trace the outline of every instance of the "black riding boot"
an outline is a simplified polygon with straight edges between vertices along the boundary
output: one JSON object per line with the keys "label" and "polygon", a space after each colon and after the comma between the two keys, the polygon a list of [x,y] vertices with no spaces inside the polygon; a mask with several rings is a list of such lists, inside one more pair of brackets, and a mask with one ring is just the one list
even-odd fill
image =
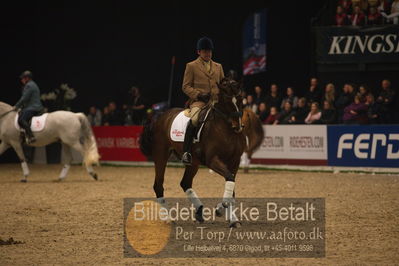
{"label": "black riding boot", "polygon": [[193,138],[195,134],[196,128],[192,123],[191,120],[190,120],[187,125],[187,126],[184,139],[183,149],[182,162],[186,165],[191,165],[192,161],[191,149],[193,141]]}
{"label": "black riding boot", "polygon": [[23,127],[25,131],[25,135],[26,143],[29,144],[30,144],[36,141],[36,140],[31,130],[30,124],[25,121],[23,121],[21,126]]}

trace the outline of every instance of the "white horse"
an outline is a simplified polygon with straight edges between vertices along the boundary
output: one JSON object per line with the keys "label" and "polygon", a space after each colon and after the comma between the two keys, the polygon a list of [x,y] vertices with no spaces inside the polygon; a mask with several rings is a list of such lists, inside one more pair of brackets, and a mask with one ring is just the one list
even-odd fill
{"label": "white horse", "polygon": [[[57,111],[48,114],[44,128],[38,132],[32,132],[37,140],[29,146],[38,147],[48,145],[61,139],[64,153],[64,165],[58,180],[63,180],[67,175],[72,159],[71,148],[75,149],[83,155],[84,163],[89,174],[96,180],[98,178],[92,166],[94,164],[98,164],[99,158],[96,141],[92,132],[90,124],[86,117],[83,113],[74,113],[67,111]],[[25,158],[21,143],[20,132],[15,125],[15,121],[17,112],[13,110],[13,107],[0,101],[0,155],[10,147],[14,149],[20,159],[24,178],[20,182],[27,182],[27,178],[29,174],[29,169],[27,164]]]}

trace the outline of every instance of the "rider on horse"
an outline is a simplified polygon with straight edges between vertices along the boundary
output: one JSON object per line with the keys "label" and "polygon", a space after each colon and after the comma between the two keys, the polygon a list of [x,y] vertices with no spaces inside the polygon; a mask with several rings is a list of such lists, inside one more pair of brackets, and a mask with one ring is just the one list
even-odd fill
{"label": "rider on horse", "polygon": [[29,144],[35,142],[35,137],[34,137],[30,127],[30,121],[33,116],[39,115],[43,108],[40,98],[40,91],[37,85],[32,79],[33,76],[31,71],[24,71],[20,76],[21,82],[24,86],[22,93],[22,97],[20,99],[15,105],[14,109],[16,110],[20,108],[22,109],[19,115],[18,122],[21,127],[25,130],[25,134],[27,139],[26,142]]}
{"label": "rider on horse", "polygon": [[190,99],[190,120],[187,127],[184,140],[182,162],[187,165],[190,165],[192,161],[191,148],[198,123],[199,115],[201,108],[211,99],[216,102],[219,91],[218,84],[224,77],[223,69],[221,64],[212,61],[212,52],[214,48],[212,40],[206,37],[198,39],[197,46],[197,54],[200,56],[195,60],[187,64],[186,66],[183,83],[183,91]]}

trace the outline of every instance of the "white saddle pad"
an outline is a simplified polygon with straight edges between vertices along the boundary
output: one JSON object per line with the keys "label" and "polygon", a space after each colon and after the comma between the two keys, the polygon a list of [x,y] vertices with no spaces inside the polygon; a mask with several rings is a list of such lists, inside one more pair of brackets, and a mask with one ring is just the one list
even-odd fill
{"label": "white saddle pad", "polygon": [[[44,113],[43,115],[39,116],[35,116],[32,118],[31,127],[32,132],[38,132],[44,129],[48,113]],[[17,114],[15,118],[15,126],[17,130],[21,130],[20,125],[19,127],[18,120],[19,114]]]}
{"label": "white saddle pad", "polygon": [[[171,140],[177,142],[184,142],[185,131],[187,126],[187,124],[190,120],[190,118],[185,115],[185,111],[181,111],[175,118],[172,123],[170,134]],[[194,143],[200,141],[200,137],[203,127],[204,123],[203,122],[198,132],[196,138],[194,138]],[[206,115],[204,120],[206,121],[206,119],[210,111],[210,109],[209,109]]]}

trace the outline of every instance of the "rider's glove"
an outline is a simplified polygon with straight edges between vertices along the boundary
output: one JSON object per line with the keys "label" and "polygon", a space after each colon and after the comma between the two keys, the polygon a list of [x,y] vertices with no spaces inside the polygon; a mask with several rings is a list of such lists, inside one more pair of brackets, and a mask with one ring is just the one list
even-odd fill
{"label": "rider's glove", "polygon": [[197,98],[197,100],[207,103],[210,99],[210,95],[208,94],[204,94],[200,93]]}

